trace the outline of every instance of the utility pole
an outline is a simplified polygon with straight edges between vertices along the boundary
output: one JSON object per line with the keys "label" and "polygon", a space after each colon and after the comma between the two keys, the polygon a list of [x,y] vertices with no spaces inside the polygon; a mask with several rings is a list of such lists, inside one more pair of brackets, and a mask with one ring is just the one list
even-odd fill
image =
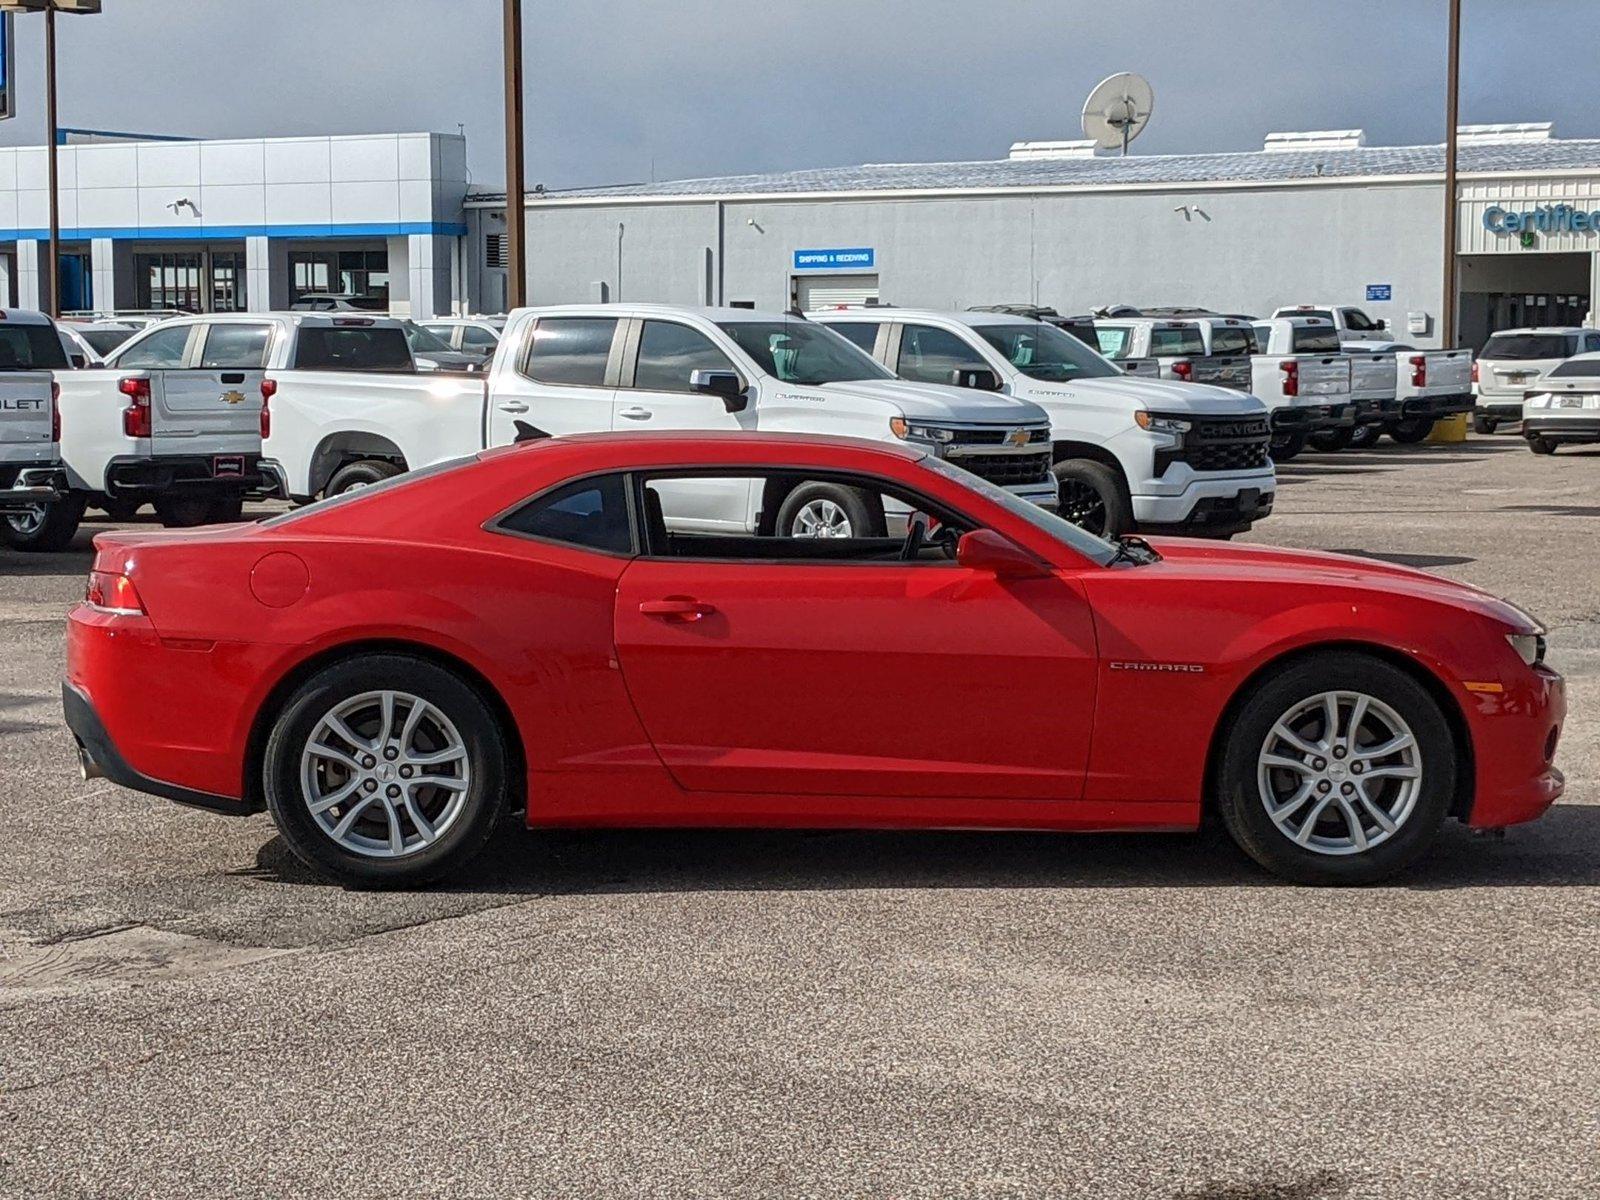
{"label": "utility pole", "polygon": [[1446,349],[1455,347],[1457,328],[1457,232],[1458,213],[1457,190],[1457,164],[1459,105],[1461,6],[1461,0],[1450,0],[1448,46],[1448,68],[1446,113],[1447,125],[1444,174],[1444,239],[1443,306],[1441,321],[1441,343]]}
{"label": "utility pole", "polygon": [[522,36],[521,0],[503,0],[505,92],[507,263],[507,308],[511,309],[526,305],[525,215]]}
{"label": "utility pole", "polygon": [[59,140],[56,71],[56,18],[58,11],[73,14],[98,14],[101,10],[101,0],[13,0],[0,5],[0,12],[43,12],[45,16],[45,66],[49,221],[48,261],[42,274],[42,283],[48,290],[46,310],[53,318],[60,316],[60,233],[58,180]]}

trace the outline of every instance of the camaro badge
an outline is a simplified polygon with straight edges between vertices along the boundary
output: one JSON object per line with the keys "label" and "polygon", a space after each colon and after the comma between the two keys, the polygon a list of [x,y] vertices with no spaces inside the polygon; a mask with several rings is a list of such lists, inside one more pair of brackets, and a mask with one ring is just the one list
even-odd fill
{"label": "camaro badge", "polygon": [[231,390],[222,394],[220,398],[226,403],[230,405],[237,405],[241,403],[245,400],[244,394],[236,390]]}
{"label": "camaro badge", "polygon": [[1011,446],[1018,447],[1024,447],[1029,443],[1030,437],[1029,431],[1025,429],[1018,429],[1011,432],[1006,439],[1006,443]]}
{"label": "camaro badge", "polygon": [[1204,673],[1206,668],[1200,664],[1189,663],[1139,662],[1114,661],[1109,664],[1109,669],[1116,671],[1156,672],[1165,673],[1196,674]]}

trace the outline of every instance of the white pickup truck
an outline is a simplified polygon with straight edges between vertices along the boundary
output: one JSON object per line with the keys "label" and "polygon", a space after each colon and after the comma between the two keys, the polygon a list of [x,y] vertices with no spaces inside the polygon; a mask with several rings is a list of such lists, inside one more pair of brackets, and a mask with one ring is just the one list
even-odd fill
{"label": "white pickup truck", "polygon": [[1050,415],[1054,473],[1061,482],[1061,514],[1094,531],[1115,536],[1138,528],[1228,537],[1271,513],[1277,481],[1268,454],[1269,419],[1260,401],[1239,390],[1130,376],[1078,339],[1049,324],[1010,314],[994,312],[941,312],[905,309],[861,309],[817,314],[815,319],[842,333],[907,380],[946,379],[957,373],[969,383],[1035,402]]}
{"label": "white pickup truck", "polygon": [[1258,353],[1251,358],[1251,391],[1270,409],[1273,425],[1272,457],[1280,463],[1298,456],[1312,436],[1325,435],[1324,440],[1342,441],[1355,426],[1356,407],[1351,394],[1351,366],[1327,320],[1309,315],[1260,321],[1253,324]]}
{"label": "white pickup truck", "polygon": [[1380,343],[1394,340],[1386,319],[1369,317],[1361,308],[1328,304],[1305,304],[1278,308],[1272,314],[1272,318],[1313,317],[1326,322],[1332,326],[1340,342],[1359,348],[1376,349]]}
{"label": "white pickup truck", "polygon": [[1250,323],[1238,317],[1209,316],[1177,319],[1131,317],[1095,319],[1094,326],[1100,352],[1118,365],[1149,359],[1158,363],[1158,377],[1180,382],[1207,384],[1248,391],[1252,383],[1250,362],[1254,341]]}
{"label": "white pickup truck", "polygon": [[[800,316],[743,310],[612,304],[520,309],[510,315],[486,376],[369,377],[359,389],[310,371],[269,370],[273,424],[265,445],[271,470],[297,502],[338,493],[444,459],[533,437],[624,429],[632,431],[710,430],[807,432],[910,442],[1038,504],[1054,507],[1058,490],[1050,473],[1049,420],[1035,404],[946,385],[903,383],[843,338]],[[683,531],[835,536],[881,524],[886,516],[848,488],[809,487],[804,495],[754,494],[738,480],[710,480],[669,498],[668,520]]]}
{"label": "white pickup truck", "polygon": [[0,540],[16,549],[49,550],[64,548],[77,530],[78,518],[67,519],[71,508],[62,504],[66,485],[59,463],[60,416],[54,372],[68,370],[68,358],[53,322],[45,314],[24,310],[0,309]]}

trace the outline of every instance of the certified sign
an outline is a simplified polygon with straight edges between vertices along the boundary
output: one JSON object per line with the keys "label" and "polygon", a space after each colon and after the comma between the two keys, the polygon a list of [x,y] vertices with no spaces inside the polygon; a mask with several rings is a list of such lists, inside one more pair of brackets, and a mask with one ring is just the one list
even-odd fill
{"label": "certified sign", "polygon": [[793,265],[795,270],[845,270],[872,269],[875,265],[875,248],[828,248],[824,249],[805,249],[793,251]]}

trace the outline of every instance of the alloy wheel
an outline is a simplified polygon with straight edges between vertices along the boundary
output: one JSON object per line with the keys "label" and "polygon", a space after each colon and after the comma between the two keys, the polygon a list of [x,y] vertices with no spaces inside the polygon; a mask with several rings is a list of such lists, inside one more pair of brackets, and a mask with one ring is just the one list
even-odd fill
{"label": "alloy wheel", "polygon": [[1408,724],[1394,709],[1374,697],[1355,691],[1328,691],[1297,702],[1273,724],[1258,755],[1258,797],[1277,829],[1295,845],[1319,854],[1337,856],[1362,853],[1391,839],[1411,815],[1422,792],[1421,748]]}
{"label": "alloy wheel", "polygon": [[23,537],[33,537],[39,533],[46,521],[46,510],[43,504],[34,504],[6,515],[7,522],[15,533]]}
{"label": "alloy wheel", "polygon": [[819,497],[804,504],[795,515],[791,528],[791,536],[809,538],[850,538],[853,534],[850,519],[841,506],[832,500]]}
{"label": "alloy wheel", "polygon": [[467,748],[456,726],[442,710],[417,696],[401,691],[370,691],[340,702],[320,719],[302,750],[300,775],[303,800],[319,829],[341,848],[367,857],[398,858],[413,855],[438,841],[461,814],[472,781]]}

